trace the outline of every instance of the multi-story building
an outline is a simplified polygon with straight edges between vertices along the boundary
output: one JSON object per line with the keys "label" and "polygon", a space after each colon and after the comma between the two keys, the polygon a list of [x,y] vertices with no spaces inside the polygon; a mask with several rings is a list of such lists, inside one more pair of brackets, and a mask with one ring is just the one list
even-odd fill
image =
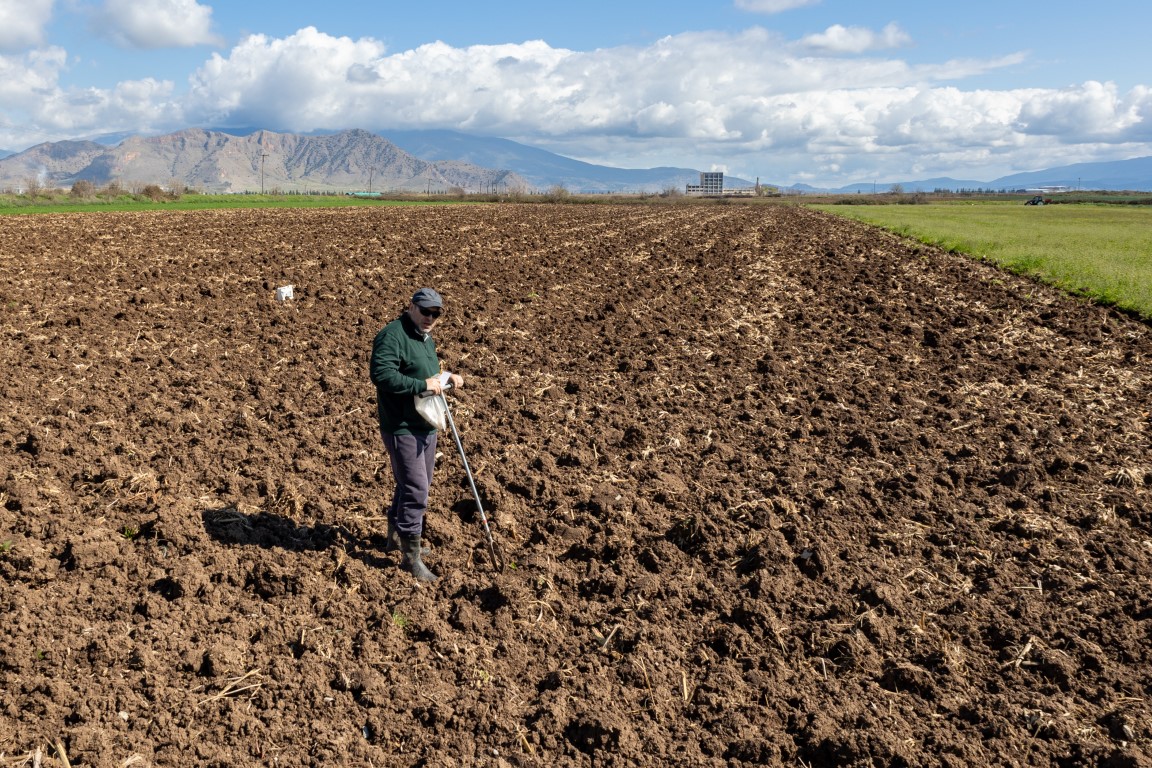
{"label": "multi-story building", "polygon": [[700,185],[686,184],[686,194],[691,195],[711,196],[712,195],[719,196],[723,194],[724,190],[724,176],[723,172],[700,172]]}

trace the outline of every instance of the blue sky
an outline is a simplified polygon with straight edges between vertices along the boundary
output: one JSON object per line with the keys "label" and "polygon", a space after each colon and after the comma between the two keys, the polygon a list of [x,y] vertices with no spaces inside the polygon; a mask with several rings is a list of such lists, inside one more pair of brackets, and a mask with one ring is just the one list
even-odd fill
{"label": "blue sky", "polygon": [[444,128],[507,138],[591,162],[622,167],[681,166],[785,183],[826,185],[948,176],[977,180],[1057,165],[1152,155],[1152,57],[1147,39],[1152,19],[1147,2],[1074,3],[976,0],[954,3],[847,0],[583,0],[579,3],[507,2],[333,2],[185,0],[0,0],[0,148],[19,151],[37,143],[121,133],[163,133],[186,127],[258,127],[285,131]]}

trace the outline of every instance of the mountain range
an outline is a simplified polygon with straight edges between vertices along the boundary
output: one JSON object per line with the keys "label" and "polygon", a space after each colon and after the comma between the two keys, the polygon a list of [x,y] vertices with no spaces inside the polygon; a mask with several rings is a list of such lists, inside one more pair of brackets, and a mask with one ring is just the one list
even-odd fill
{"label": "mountain range", "polygon": [[1152,155],[1116,161],[1072,164],[1049,169],[1006,175],[990,181],[959,180],[946,177],[878,184],[860,183],[822,192],[859,193],[886,192],[898,185],[904,192],[929,192],[939,190],[961,191],[982,190],[1047,190],[1065,188],[1069,190],[1152,191]]}
{"label": "mountain range", "polygon": [[[700,181],[698,170],[673,167],[626,169],[587,163],[502,138],[476,136],[448,130],[395,130],[379,134],[356,129],[333,133],[297,134],[255,129],[193,129],[157,136],[119,135],[41,144],[17,153],[0,151],[0,189],[25,189],[34,184],[44,187],[68,187],[82,179],[101,187],[115,180],[125,186],[179,184],[206,192],[305,191],[351,192],[362,191],[444,192],[460,189],[472,192],[540,192],[560,187],[575,193],[649,193],[680,189]],[[1000,177],[989,181],[961,180],[945,177],[877,183],[858,183],[837,188],[773,185],[787,192],[856,194],[886,192],[897,187],[906,192],[946,190],[1016,190],[1061,187],[1072,189],[1152,191],[1152,156],[1120,161],[1078,164]],[[726,176],[725,188],[751,187],[756,182]]]}
{"label": "mountain range", "polygon": [[416,157],[380,136],[360,129],[313,136],[259,130],[242,136],[204,129],[188,129],[160,136],[131,136],[111,146],[94,141],[66,141],[42,144],[0,159],[0,188],[69,187],[78,181],[88,181],[99,187],[114,181],[128,188],[150,184],[168,186],[175,183],[206,192],[344,192],[367,191],[442,192],[458,189],[476,191],[485,189],[528,190],[532,184],[512,171],[491,169],[456,160],[427,161]]}
{"label": "mountain range", "polygon": [[[648,169],[626,169],[588,163],[501,138],[480,137],[447,130],[398,130],[387,132],[387,138],[403,149],[425,160],[457,159],[488,167],[512,169],[539,189],[544,190],[559,186],[574,192],[620,193],[625,192],[659,192],[669,189],[683,190],[686,184],[700,184],[700,171],[692,169],[672,167],[660,167]],[[726,177],[729,188],[750,187],[755,183],[740,178]]]}

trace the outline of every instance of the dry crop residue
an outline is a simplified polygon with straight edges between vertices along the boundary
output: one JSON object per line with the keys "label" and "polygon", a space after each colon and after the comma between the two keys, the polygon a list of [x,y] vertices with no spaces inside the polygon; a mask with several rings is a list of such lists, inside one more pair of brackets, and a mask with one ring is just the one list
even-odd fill
{"label": "dry crop residue", "polygon": [[[1147,326],[973,261],[814,212],[781,206],[503,206],[10,216],[0,232],[0,616],[0,765],[106,765],[875,766],[1149,766],[1152,740],[1152,337]],[[511,567],[492,574],[458,458],[445,440],[427,528],[438,584],[419,588],[383,550],[383,504],[392,489],[365,367],[372,337],[423,284],[440,288],[449,303],[437,335],[444,361],[468,380],[453,402],[465,449]],[[277,303],[274,289],[289,283],[296,298]]]}

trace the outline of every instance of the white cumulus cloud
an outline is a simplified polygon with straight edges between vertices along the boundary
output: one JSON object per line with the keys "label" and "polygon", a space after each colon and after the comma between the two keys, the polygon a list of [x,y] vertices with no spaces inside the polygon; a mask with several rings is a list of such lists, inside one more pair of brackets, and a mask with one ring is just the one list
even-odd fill
{"label": "white cumulus cloud", "polygon": [[[55,92],[38,106],[33,113],[41,124],[50,125],[55,132],[73,136],[94,133],[136,132],[147,133],[159,126],[169,125],[181,115],[180,107],[171,101],[173,86],[171,82],[150,79],[123,81],[111,89],[74,89]],[[94,126],[100,126],[98,131],[92,131]]]}
{"label": "white cumulus cloud", "polygon": [[212,8],[192,0],[105,0],[103,7],[96,15],[95,22],[98,31],[119,45],[130,48],[151,49],[221,44],[220,38],[212,32]]}
{"label": "white cumulus cloud", "polygon": [[773,14],[796,8],[817,4],[822,0],[735,0],[735,6],[742,10],[756,13]]}
{"label": "white cumulus cloud", "polygon": [[0,0],[0,52],[20,51],[30,47],[41,45],[44,41],[44,27],[51,18],[55,0]]}
{"label": "white cumulus cloud", "polygon": [[830,27],[822,33],[806,36],[800,43],[806,47],[832,53],[848,53],[852,54],[900,47],[910,43],[912,38],[896,24],[891,22],[879,32],[860,27],[846,27],[838,24]]}
{"label": "white cumulus cloud", "polygon": [[183,118],[183,107],[174,97],[174,83],[152,79],[124,81],[109,89],[61,87],[60,79],[67,65],[67,53],[60,47],[48,47],[31,51],[20,57],[0,57],[0,148],[21,148],[42,142],[81,138],[91,134],[121,132],[146,132],[180,126]]}
{"label": "white cumulus cloud", "polygon": [[21,56],[0,56],[0,120],[11,122],[11,115],[15,112],[33,107],[41,96],[56,89],[60,74],[66,63],[66,52],[58,46],[35,50]]}
{"label": "white cumulus cloud", "polygon": [[1023,62],[1023,54],[913,65],[896,58],[853,56],[853,52],[907,43],[907,36],[893,24],[880,33],[834,32],[821,40],[832,52],[799,56],[796,50],[812,50],[759,27],[736,34],[690,33],[666,37],[646,47],[624,47],[584,52],[554,48],[541,41],[460,48],[438,42],[391,54],[377,40],[333,37],[308,27],[282,40],[254,35],[225,55],[214,55],[195,75],[188,113],[208,124],[260,125],[299,131],[361,127],[386,133],[389,128],[447,128],[521,140],[589,161],[634,167],[657,165],[706,166],[723,157],[734,172],[762,166],[798,175],[823,167],[850,174],[884,159],[922,168],[990,164],[1031,141],[1034,151],[1084,139],[1123,145],[1148,132],[1149,96],[1147,88],[1123,95],[1093,82],[1060,91],[1037,89],[1005,91],[965,90],[949,83]]}
{"label": "white cumulus cloud", "polygon": [[1125,136],[1135,128],[1141,129],[1144,136],[1149,135],[1152,118],[1152,100],[1147,87],[1136,89],[1126,96],[1120,95],[1114,84],[1089,81],[1081,86],[1037,93],[1021,107],[1015,126],[1022,134],[1043,135],[1080,140],[1090,136],[1099,139]]}
{"label": "white cumulus cloud", "polygon": [[[241,42],[225,57],[215,53],[193,76],[188,106],[193,116],[209,122],[228,121],[297,130],[334,127],[358,127],[363,124],[377,124],[384,115],[376,112],[385,102],[378,96],[370,95],[381,87],[373,71],[384,52],[383,44],[370,38],[355,40],[345,37],[332,37],[309,26],[282,40],[254,34]],[[404,75],[425,85],[426,73],[411,71]]]}

